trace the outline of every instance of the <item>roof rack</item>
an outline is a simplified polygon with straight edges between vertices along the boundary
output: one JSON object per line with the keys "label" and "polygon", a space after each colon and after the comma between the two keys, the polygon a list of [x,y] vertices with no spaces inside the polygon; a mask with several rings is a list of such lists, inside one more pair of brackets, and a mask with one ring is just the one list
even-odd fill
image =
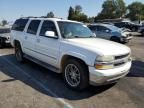
{"label": "roof rack", "polygon": [[[21,19],[24,18],[49,18],[46,16],[37,17],[31,16],[27,16],[29,17],[21,17]],[[62,19],[64,18],[53,17],[53,18]]]}
{"label": "roof rack", "polygon": [[38,18],[40,17],[29,16],[27,17],[20,17],[23,18]]}

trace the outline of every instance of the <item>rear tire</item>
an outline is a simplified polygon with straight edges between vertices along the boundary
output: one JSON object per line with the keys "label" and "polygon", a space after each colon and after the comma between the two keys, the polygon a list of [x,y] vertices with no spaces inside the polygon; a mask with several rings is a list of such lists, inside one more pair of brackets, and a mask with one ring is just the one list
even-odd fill
{"label": "rear tire", "polygon": [[137,30],[134,26],[132,29],[132,32],[136,32]]}
{"label": "rear tire", "polygon": [[24,60],[23,54],[20,43],[18,42],[16,42],[15,45],[15,56],[18,62],[22,63]]}
{"label": "rear tire", "polygon": [[63,68],[63,77],[65,82],[67,86],[75,90],[83,90],[89,86],[89,76],[88,69],[87,69],[85,64],[81,62],[76,59],[72,59],[68,60],[65,64]]}
{"label": "rear tire", "polygon": [[2,38],[0,38],[0,48],[3,48],[5,46],[4,39]]}
{"label": "rear tire", "polygon": [[142,36],[144,36],[144,29],[141,33]]}

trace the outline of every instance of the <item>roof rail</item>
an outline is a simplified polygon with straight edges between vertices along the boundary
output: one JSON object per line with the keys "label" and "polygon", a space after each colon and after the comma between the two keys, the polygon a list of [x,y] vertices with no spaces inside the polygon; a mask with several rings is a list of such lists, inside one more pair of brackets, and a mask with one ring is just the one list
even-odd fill
{"label": "roof rail", "polygon": [[20,17],[23,18],[38,18],[40,17],[29,16],[27,17]]}
{"label": "roof rail", "polygon": [[[27,16],[29,17],[21,17],[21,19],[24,18],[49,18],[46,16],[37,17],[31,16]],[[52,18],[62,19],[64,18],[54,17]]]}

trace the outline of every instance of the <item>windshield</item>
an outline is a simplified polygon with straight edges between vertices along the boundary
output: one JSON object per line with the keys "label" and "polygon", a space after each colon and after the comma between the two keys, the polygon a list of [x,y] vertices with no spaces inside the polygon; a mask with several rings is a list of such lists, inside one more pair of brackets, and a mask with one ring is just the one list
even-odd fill
{"label": "windshield", "polygon": [[87,26],[80,23],[69,22],[59,21],[58,23],[62,37],[65,38],[88,38],[95,37],[95,36]]}
{"label": "windshield", "polygon": [[10,29],[0,29],[0,34],[5,33],[10,33]]}

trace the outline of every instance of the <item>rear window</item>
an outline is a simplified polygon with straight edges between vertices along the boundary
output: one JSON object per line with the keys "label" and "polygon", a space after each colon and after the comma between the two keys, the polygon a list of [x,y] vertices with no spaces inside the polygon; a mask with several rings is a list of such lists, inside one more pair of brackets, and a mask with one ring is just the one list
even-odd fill
{"label": "rear window", "polygon": [[16,20],[12,27],[12,30],[21,31],[23,31],[28,21],[28,19],[20,19]]}

